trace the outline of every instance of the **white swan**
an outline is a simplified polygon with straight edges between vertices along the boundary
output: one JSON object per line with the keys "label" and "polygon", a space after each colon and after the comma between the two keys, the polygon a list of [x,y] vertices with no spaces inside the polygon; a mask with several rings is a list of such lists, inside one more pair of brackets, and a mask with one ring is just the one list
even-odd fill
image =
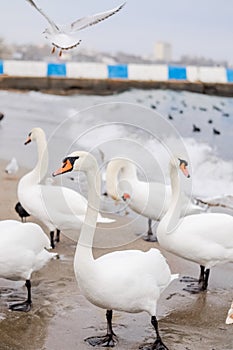
{"label": "white swan", "polygon": [[24,311],[26,312],[30,310],[32,302],[31,297],[31,283],[30,281],[32,272],[39,270],[50,260],[58,254],[48,252],[46,249],[51,249],[50,242],[47,236],[40,227],[39,225],[32,223],[24,223],[14,220],[4,220],[0,222],[0,277],[2,278],[16,281],[21,280],[26,280],[25,286],[26,284],[28,295],[27,300],[21,303],[12,304],[9,309],[16,311]]}
{"label": "white swan", "polygon": [[229,262],[233,262],[233,217],[229,215],[221,213],[205,213],[187,216],[180,219],[181,203],[181,196],[180,179],[178,171],[179,167],[188,177],[187,162],[181,159],[175,159],[170,162],[170,174],[172,190],[172,200],[167,212],[160,222],[157,229],[157,235],[159,243],[163,248],[183,258],[200,264],[201,271],[198,286],[194,286],[190,285],[186,290],[193,292],[203,291],[207,289],[210,269],[219,264],[223,264]]}
{"label": "white swan", "polygon": [[[36,141],[38,150],[38,160],[34,169],[20,179],[18,186],[18,198],[21,204],[28,213],[41,221],[50,231],[51,244],[54,249],[54,233],[56,229],[58,230],[56,240],[59,241],[59,233],[63,230],[69,230],[81,228],[81,225],[84,220],[87,207],[87,199],[77,192],[69,188],[62,186],[53,186],[41,184],[40,183],[45,177],[48,167],[48,153],[46,137],[44,131],[40,128],[33,128],[28,137],[25,143],[26,145],[32,141]],[[107,218],[103,218],[99,213],[98,222],[106,223],[114,221]]]}
{"label": "white swan", "polygon": [[115,335],[112,329],[112,310],[116,310],[134,313],[145,311],[151,315],[151,322],[155,329],[156,333],[156,341],[150,349],[159,349],[163,350],[168,348],[163,344],[159,334],[156,313],[157,304],[160,294],[177,275],[171,275],[169,267],[165,259],[158,249],[151,249],[147,252],[136,250],[117,251],[105,255],[99,258],[94,259],[92,251],[92,247],[100,201],[100,193],[101,181],[96,160],[90,153],[81,151],[79,152],[74,152],[69,156],[64,159],[62,168],[58,169],[53,175],[55,176],[72,170],[83,171],[86,173],[88,184],[88,209],[77,246],[74,261],[74,268],[77,281],[82,292],[91,303],[99,307],[107,310],[107,335],[103,337],[93,337],[85,339],[92,345],[114,346],[115,340]]}
{"label": "white swan", "polygon": [[[153,236],[151,225],[152,220],[160,221],[161,219],[167,211],[171,200],[171,187],[159,182],[146,182],[138,180],[136,167],[130,159],[119,158],[117,159],[113,159],[108,163],[106,177],[107,193],[115,200],[120,200],[121,198],[126,201],[131,209],[137,213],[148,218],[148,232],[144,239],[150,241],[157,241],[156,236]],[[182,205],[181,216],[202,212],[203,208],[192,203],[188,197],[183,192],[182,197]]]}
{"label": "white swan", "polygon": [[77,39],[78,32],[83,29],[96,24],[108,18],[116,13],[122,9],[125,3],[111,10],[81,18],[80,18],[72,23],[65,25],[58,25],[52,20],[48,16],[44,11],[37,6],[33,0],[26,0],[46,19],[49,24],[49,28],[46,28],[44,32],[45,38],[49,40],[53,46],[52,54],[54,53],[56,48],[60,49],[59,55],[61,56],[63,50],[67,50],[72,49],[79,45],[82,41]]}
{"label": "white swan", "polygon": [[233,301],[230,308],[231,309],[229,309],[225,323],[228,324],[233,324]]}

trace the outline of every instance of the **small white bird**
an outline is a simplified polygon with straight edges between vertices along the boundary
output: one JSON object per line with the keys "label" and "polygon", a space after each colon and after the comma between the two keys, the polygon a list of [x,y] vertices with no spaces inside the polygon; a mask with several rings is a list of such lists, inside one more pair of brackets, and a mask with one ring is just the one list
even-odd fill
{"label": "small white bird", "polygon": [[231,307],[228,312],[227,317],[225,323],[228,324],[233,324],[233,303],[232,301]]}
{"label": "small white bird", "polygon": [[15,157],[13,157],[8,165],[6,166],[5,171],[7,174],[14,174],[19,170],[19,166]]}
{"label": "small white bird", "polygon": [[37,6],[33,0],[26,0],[47,20],[50,25],[50,27],[44,30],[43,34],[45,34],[45,38],[49,40],[53,46],[52,53],[55,53],[56,48],[60,49],[59,56],[61,56],[63,50],[67,50],[72,49],[79,45],[81,43],[81,39],[77,39],[77,32],[87,27],[98,23],[104,20],[113,15],[122,9],[125,3],[111,10],[81,18],[69,24],[65,25],[59,25],[55,24],[53,20],[50,19],[44,11]]}

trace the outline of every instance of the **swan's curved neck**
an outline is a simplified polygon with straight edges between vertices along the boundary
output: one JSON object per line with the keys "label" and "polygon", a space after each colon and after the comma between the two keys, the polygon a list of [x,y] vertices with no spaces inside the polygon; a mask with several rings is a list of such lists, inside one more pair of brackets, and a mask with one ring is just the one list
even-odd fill
{"label": "swan's curved neck", "polygon": [[75,255],[75,260],[79,267],[79,268],[84,269],[94,260],[92,250],[93,242],[96,226],[97,218],[99,211],[100,202],[101,184],[101,179],[98,170],[97,162],[93,158],[93,168],[86,173],[87,177],[88,187],[88,205],[86,214],[84,222],[82,226],[80,235]]}
{"label": "swan's curved neck", "polygon": [[170,170],[170,174],[172,193],[171,202],[169,206],[169,208],[167,212],[164,216],[161,221],[161,225],[166,232],[168,234],[173,232],[173,231],[176,227],[180,218],[181,210],[181,196],[180,179],[179,175],[178,170],[175,165],[171,165]]}
{"label": "swan's curved neck", "polygon": [[46,139],[44,135],[40,135],[40,137],[37,137],[36,141],[37,145],[38,159],[37,163],[35,167],[28,175],[28,177],[32,183],[37,184],[41,182],[46,175],[48,168],[48,152]]}
{"label": "swan's curved neck", "polygon": [[[136,167],[131,162],[123,160],[116,160],[118,161],[113,161],[109,165],[107,172],[106,182],[107,184],[107,191],[108,193],[116,198],[120,197],[119,196],[118,190],[118,186],[120,186],[120,190],[124,192],[127,188],[127,184],[133,181],[137,180],[137,174]],[[124,182],[125,179],[127,183]],[[120,195],[123,194],[122,192]],[[120,180],[120,185],[119,183]]]}

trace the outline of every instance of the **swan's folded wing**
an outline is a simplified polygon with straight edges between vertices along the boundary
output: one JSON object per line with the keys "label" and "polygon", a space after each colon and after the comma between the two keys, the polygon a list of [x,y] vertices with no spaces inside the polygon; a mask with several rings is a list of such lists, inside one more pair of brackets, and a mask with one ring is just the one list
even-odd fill
{"label": "swan's folded wing", "polygon": [[125,4],[124,2],[123,4],[111,10],[100,13],[97,14],[84,17],[77,20],[70,24],[70,31],[74,32],[77,31],[81,30],[89,26],[95,25],[96,24],[108,18],[121,10]]}

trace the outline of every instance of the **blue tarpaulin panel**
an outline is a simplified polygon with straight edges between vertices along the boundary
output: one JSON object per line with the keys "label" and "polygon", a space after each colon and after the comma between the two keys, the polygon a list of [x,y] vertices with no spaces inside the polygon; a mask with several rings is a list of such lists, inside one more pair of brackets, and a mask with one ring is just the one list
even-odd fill
{"label": "blue tarpaulin panel", "polygon": [[108,65],[108,78],[128,78],[128,66],[126,65]]}
{"label": "blue tarpaulin panel", "polygon": [[47,76],[64,76],[65,78],[66,74],[66,64],[60,64],[52,63],[48,63],[47,70]]}
{"label": "blue tarpaulin panel", "polygon": [[168,79],[185,80],[187,80],[186,68],[184,67],[178,67],[172,66],[168,66],[168,72],[169,76]]}
{"label": "blue tarpaulin panel", "polygon": [[4,72],[3,63],[4,62],[0,60],[0,74],[3,74]]}
{"label": "blue tarpaulin panel", "polygon": [[227,77],[227,82],[233,82],[233,69],[226,69]]}

